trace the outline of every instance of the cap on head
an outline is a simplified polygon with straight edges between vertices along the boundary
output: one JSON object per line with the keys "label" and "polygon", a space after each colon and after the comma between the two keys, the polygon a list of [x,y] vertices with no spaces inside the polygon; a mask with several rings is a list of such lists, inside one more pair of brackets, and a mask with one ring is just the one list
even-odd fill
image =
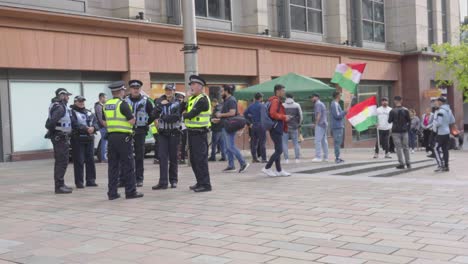
{"label": "cap on head", "polygon": [[184,97],[185,99],[186,94],[183,92],[175,92],[176,97]]}
{"label": "cap on head", "polygon": [[143,86],[143,83],[139,80],[130,80],[128,83],[129,87],[132,88],[139,88]]}
{"label": "cap on head", "polygon": [[55,92],[56,96],[63,95],[61,94],[66,95],[73,95],[64,88],[58,88]]}
{"label": "cap on head", "polygon": [[193,83],[197,83],[203,86],[207,85],[206,84],[206,81],[201,77],[198,75],[191,75],[189,78],[189,85],[191,85]]}
{"label": "cap on head", "polygon": [[86,101],[86,98],[80,95],[78,95],[74,97],[74,102],[81,102]]}
{"label": "cap on head", "polygon": [[381,101],[387,101],[388,103],[388,97],[383,97],[382,96]]}
{"label": "cap on head", "polygon": [[125,90],[125,82],[123,81],[116,81],[118,82],[111,83],[108,87],[112,92],[116,92],[121,90]]}
{"label": "cap on head", "polygon": [[400,96],[395,96],[394,99],[394,101],[402,101],[402,97]]}
{"label": "cap on head", "polygon": [[165,90],[170,90],[175,91],[176,89],[176,85],[173,83],[169,83],[165,85]]}
{"label": "cap on head", "polygon": [[442,103],[446,103],[447,101],[447,99],[445,97],[441,96],[437,98],[437,102],[438,101]]}

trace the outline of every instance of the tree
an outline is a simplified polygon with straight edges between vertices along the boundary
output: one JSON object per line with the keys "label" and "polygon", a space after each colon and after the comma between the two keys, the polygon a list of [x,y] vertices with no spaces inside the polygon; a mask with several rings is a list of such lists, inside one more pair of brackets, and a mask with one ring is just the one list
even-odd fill
{"label": "tree", "polygon": [[[434,51],[440,55],[434,58],[435,65],[439,66],[436,75],[436,80],[439,85],[452,85],[455,81],[457,84],[457,88],[465,94],[466,102],[468,102],[468,39],[462,39],[460,45],[453,45],[450,43],[445,43],[438,45],[433,45],[432,47]],[[468,34],[468,25],[463,25],[461,28],[462,36]]]}

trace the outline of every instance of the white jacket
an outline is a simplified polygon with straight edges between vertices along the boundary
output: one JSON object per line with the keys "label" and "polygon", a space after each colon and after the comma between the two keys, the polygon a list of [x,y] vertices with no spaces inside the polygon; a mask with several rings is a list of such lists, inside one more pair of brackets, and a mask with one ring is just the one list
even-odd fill
{"label": "white jacket", "polygon": [[377,108],[378,126],[376,127],[380,130],[391,130],[392,128],[392,123],[390,123],[388,122],[389,114],[392,109],[392,108],[388,106],[386,107],[381,106]]}

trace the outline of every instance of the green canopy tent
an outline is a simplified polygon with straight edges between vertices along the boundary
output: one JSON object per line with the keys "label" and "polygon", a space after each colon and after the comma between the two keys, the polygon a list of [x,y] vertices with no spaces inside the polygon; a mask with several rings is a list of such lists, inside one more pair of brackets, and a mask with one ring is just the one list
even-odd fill
{"label": "green canopy tent", "polygon": [[320,95],[322,101],[330,101],[332,94],[335,89],[318,80],[297,74],[293,73],[289,73],[275,79],[240,90],[235,92],[234,96],[239,100],[244,100],[248,101],[253,99],[255,94],[259,92],[263,93],[265,99],[273,95],[275,84],[281,84],[285,86],[287,92],[293,94],[296,100],[307,100],[312,94],[316,93]]}

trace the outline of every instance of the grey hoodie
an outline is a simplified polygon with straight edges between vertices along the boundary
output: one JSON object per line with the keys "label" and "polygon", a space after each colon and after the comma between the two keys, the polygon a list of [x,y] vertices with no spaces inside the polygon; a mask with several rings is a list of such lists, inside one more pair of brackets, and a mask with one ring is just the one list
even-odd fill
{"label": "grey hoodie", "polygon": [[287,122],[289,130],[290,129],[298,129],[300,125],[301,125],[303,120],[303,116],[301,106],[297,103],[291,98],[286,98],[285,103],[282,104],[285,108],[286,115],[289,115],[293,117]]}
{"label": "grey hoodie", "polygon": [[444,104],[435,112],[434,117],[433,126],[433,130],[437,132],[437,135],[446,135],[450,134],[450,125],[454,123],[455,123],[455,119],[449,105],[445,104]]}

